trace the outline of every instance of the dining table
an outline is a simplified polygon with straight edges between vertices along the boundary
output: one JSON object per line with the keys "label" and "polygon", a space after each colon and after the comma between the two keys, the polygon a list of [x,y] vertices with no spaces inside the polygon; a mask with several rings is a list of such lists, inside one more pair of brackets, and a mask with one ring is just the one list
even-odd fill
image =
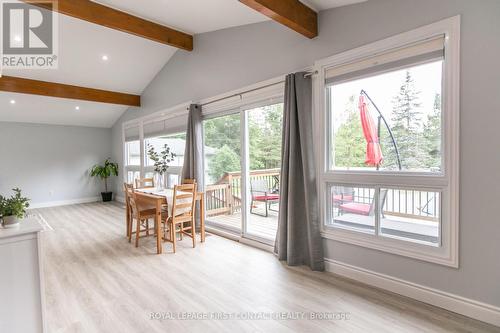
{"label": "dining table", "polygon": [[[157,242],[157,253],[161,255],[163,248],[162,244],[161,219],[162,208],[166,206],[169,216],[171,216],[173,203],[174,189],[165,189],[155,188],[141,188],[135,189],[135,193],[138,199],[152,207],[156,210],[155,219],[155,223]],[[205,242],[205,207],[204,192],[196,192],[195,199],[200,204],[200,234],[201,242]],[[187,201],[191,199],[183,199]]]}

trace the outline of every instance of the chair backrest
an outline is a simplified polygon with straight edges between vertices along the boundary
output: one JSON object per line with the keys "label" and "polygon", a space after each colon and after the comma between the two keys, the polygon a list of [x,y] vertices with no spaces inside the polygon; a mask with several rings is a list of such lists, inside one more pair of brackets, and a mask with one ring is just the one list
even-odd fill
{"label": "chair backrest", "polygon": [[124,182],[123,188],[125,200],[126,205],[128,206],[129,204],[129,199],[128,201],[129,194],[129,190],[132,190],[133,192],[133,185],[128,183]]}
{"label": "chair backrest", "polygon": [[345,186],[335,186],[334,189],[334,193],[338,195],[349,195],[354,196],[355,193],[354,188]]}
{"label": "chair backrest", "polygon": [[172,206],[172,218],[174,222],[178,221],[180,222],[187,221],[194,218],[196,201],[195,202],[196,196],[197,185],[196,183],[192,184],[174,185],[173,203]]}
{"label": "chair backrest", "polygon": [[250,179],[250,184],[251,192],[271,192],[268,183],[265,179]]}
{"label": "chair backrest", "polygon": [[155,183],[153,178],[144,178],[140,179],[135,179],[135,182],[136,188],[153,188],[155,187]]}
{"label": "chair backrest", "polygon": [[[382,210],[385,204],[385,202],[387,195],[388,190],[386,189],[382,189],[380,190],[379,207],[379,211],[382,212]],[[375,206],[375,200],[372,200],[371,206],[370,207],[369,216],[373,216],[375,212],[374,210]]]}

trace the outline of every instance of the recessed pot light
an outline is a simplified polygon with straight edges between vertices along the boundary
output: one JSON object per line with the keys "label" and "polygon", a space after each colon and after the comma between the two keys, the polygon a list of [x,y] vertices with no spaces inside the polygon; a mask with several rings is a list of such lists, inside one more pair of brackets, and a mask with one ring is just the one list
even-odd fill
{"label": "recessed pot light", "polygon": [[10,100],[10,104],[16,104],[16,101],[14,100]]}
{"label": "recessed pot light", "polygon": [[106,55],[104,55],[101,57],[103,61],[106,61],[110,58]]}
{"label": "recessed pot light", "polygon": [[79,111],[77,110],[80,110],[80,108],[81,107],[77,106],[76,105],[75,110]]}

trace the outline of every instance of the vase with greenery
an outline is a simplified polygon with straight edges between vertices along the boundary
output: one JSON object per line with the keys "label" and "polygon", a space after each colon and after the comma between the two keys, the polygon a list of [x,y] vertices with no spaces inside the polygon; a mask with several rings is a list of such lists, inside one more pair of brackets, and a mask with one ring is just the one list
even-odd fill
{"label": "vase with greenery", "polygon": [[25,217],[27,208],[29,207],[29,198],[23,197],[20,189],[14,188],[13,190],[15,194],[9,198],[4,197],[0,195],[0,218],[4,227],[12,227],[18,225],[21,220]]}
{"label": "vase with greenery", "polygon": [[160,152],[156,152],[155,148],[150,144],[148,144],[148,157],[153,161],[154,165],[154,170],[157,176],[156,183],[158,188],[163,189],[166,187],[165,180],[164,176],[169,167],[169,163],[170,163],[176,158],[176,154],[172,152],[170,147],[166,143]]}
{"label": "vase with greenery", "polygon": [[112,192],[108,190],[108,178],[112,176],[118,176],[118,164],[110,161],[109,158],[105,160],[104,165],[95,165],[90,171],[90,175],[93,177],[98,177],[104,181],[105,188],[105,192],[101,192],[103,202],[108,202],[112,200]]}

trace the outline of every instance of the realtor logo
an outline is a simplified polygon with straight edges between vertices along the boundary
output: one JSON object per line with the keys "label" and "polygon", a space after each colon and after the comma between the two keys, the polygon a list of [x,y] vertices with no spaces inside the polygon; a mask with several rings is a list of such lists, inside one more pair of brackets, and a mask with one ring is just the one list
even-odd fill
{"label": "realtor logo", "polygon": [[21,3],[10,0],[1,0],[1,5],[2,31],[1,35],[2,55],[2,67],[10,69],[53,69],[57,68],[57,27],[56,14],[54,8],[56,1],[39,0],[28,3]]}

